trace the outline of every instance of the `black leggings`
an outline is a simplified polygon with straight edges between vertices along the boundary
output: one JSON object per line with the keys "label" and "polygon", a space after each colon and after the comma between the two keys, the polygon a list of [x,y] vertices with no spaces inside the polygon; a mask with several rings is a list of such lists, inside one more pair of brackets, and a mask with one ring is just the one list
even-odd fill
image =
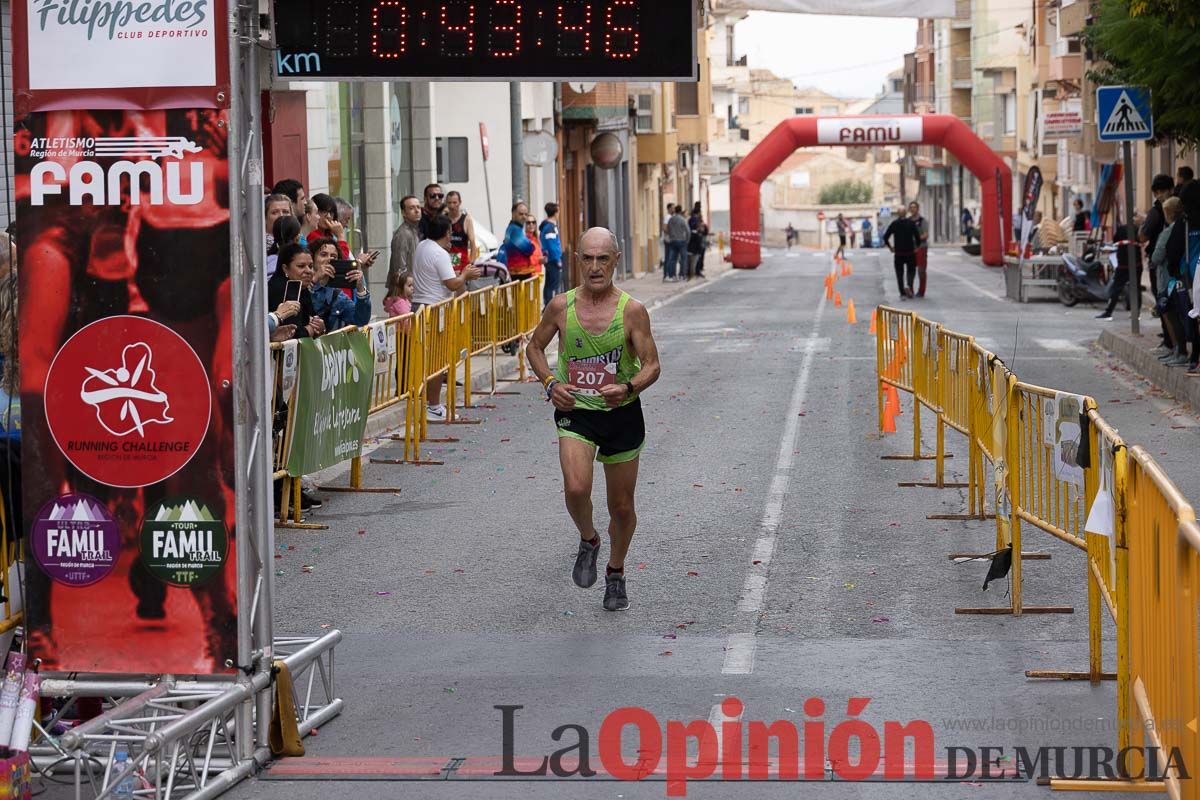
{"label": "black leggings", "polygon": [[911,293],[916,273],[916,257],[914,253],[902,254],[896,253],[894,257],[894,266],[900,294]]}

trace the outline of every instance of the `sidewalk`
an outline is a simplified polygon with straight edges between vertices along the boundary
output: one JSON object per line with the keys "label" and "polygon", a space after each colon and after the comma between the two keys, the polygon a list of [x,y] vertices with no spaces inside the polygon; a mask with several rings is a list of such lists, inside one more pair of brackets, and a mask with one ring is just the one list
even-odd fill
{"label": "sidewalk", "polygon": [[1169,367],[1159,361],[1152,349],[1159,344],[1159,322],[1145,313],[1141,321],[1142,334],[1134,335],[1128,329],[1112,327],[1102,331],[1097,344],[1122,360],[1131,368],[1159,388],[1182,402],[1189,404],[1194,412],[1200,413],[1200,378],[1187,375],[1186,368]]}

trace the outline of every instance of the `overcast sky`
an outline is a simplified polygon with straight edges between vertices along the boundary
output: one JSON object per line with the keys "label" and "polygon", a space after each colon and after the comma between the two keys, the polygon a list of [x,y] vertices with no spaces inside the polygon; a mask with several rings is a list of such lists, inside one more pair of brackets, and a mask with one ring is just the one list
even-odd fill
{"label": "overcast sky", "polygon": [[737,24],[735,35],[735,49],[738,56],[749,54],[749,66],[768,69],[802,87],[811,85],[841,97],[871,97],[879,92],[889,72],[903,66],[903,54],[914,50],[917,23],[916,19],[811,15],[768,12],[751,12],[748,18]]}

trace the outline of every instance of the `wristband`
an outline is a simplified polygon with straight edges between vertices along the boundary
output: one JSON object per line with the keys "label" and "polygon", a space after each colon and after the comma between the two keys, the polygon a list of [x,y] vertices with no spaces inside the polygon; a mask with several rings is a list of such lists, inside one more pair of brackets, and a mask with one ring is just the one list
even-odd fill
{"label": "wristband", "polygon": [[627,390],[628,397],[632,397],[635,393],[633,385],[631,381],[627,381],[624,385]]}
{"label": "wristband", "polygon": [[551,382],[555,382],[558,380],[554,374],[549,374],[542,382],[544,387],[548,387]]}
{"label": "wristband", "polygon": [[545,392],[547,399],[550,399],[554,386],[561,382],[551,376],[545,386]]}

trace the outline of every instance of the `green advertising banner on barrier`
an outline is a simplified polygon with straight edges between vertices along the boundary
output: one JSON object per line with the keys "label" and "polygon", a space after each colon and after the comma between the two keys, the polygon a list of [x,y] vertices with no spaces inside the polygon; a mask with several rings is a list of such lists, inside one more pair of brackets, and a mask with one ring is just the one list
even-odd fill
{"label": "green advertising banner on barrier", "polygon": [[288,451],[287,472],[292,476],[311,474],[359,455],[369,410],[373,376],[373,356],[368,335],[359,331],[300,340],[298,344],[299,357],[292,436]]}

